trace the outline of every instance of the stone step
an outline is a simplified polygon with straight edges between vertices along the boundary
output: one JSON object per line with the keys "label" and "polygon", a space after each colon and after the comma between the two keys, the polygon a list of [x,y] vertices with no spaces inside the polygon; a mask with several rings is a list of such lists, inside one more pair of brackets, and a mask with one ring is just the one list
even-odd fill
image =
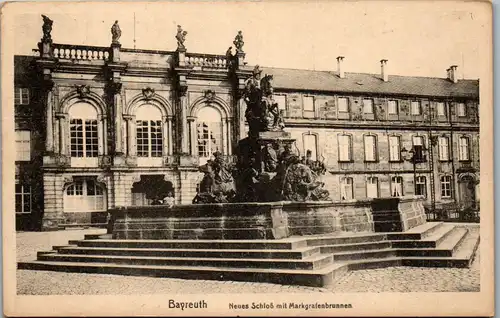
{"label": "stone step", "polygon": [[63,247],[59,248],[55,247],[59,254],[75,254],[98,255],[138,256],[176,257],[194,257],[217,258],[259,258],[268,259],[272,258],[291,259],[303,259],[320,253],[320,247],[308,247],[291,250],[264,250],[256,249],[252,250],[246,249],[239,250],[235,249],[209,249],[205,250],[195,249],[166,249],[152,248],[148,249],[144,248],[112,248],[90,247]]}
{"label": "stone step", "polygon": [[436,248],[415,248],[397,249],[397,255],[403,257],[410,257],[414,256],[425,257],[451,257],[459,245],[465,237],[468,231],[464,228],[454,228],[451,232],[445,239],[440,242]]}
{"label": "stone step", "polygon": [[392,247],[397,248],[434,248],[443,240],[450,234],[455,227],[453,224],[444,224],[439,227],[436,231],[424,239],[420,240],[400,240],[392,241]]}
{"label": "stone step", "polygon": [[386,233],[388,240],[420,240],[427,237],[431,235],[443,225],[443,222],[428,222],[423,224],[404,232],[392,233]]}
{"label": "stone step", "polygon": [[319,269],[332,264],[333,260],[332,255],[323,255],[319,254],[303,259],[271,259],[211,258],[177,257],[157,257],[135,256],[96,255],[58,254],[54,253],[52,254],[43,254],[38,256],[37,260],[41,261],[62,262],[104,263],[124,264],[133,265],[178,266],[200,266],[219,267],[250,268],[268,268],[291,269],[299,269],[310,270]]}
{"label": "stone step", "polygon": [[388,257],[384,258],[378,258],[359,260],[345,262],[349,270],[359,270],[370,269],[383,268],[397,266],[402,266],[402,258],[398,257]]}
{"label": "stone step", "polygon": [[291,238],[279,240],[126,240],[110,239],[88,240],[72,240],[68,243],[80,247],[96,247],[135,248],[176,248],[199,249],[270,249],[274,250],[279,249],[290,250],[292,249],[303,248],[307,246],[307,240],[300,238]]}
{"label": "stone step", "polygon": [[364,243],[373,242],[380,242],[386,240],[386,234],[376,234],[371,233],[367,234],[358,234],[350,236],[329,236],[307,237],[307,246],[318,246],[330,245],[349,244]]}
{"label": "stone step", "polygon": [[380,249],[387,249],[391,247],[391,241],[381,241],[379,242],[373,242],[353,243],[343,244],[331,245],[321,246],[321,253],[333,253],[349,251],[377,250]]}
{"label": "stone step", "polygon": [[355,251],[343,252],[333,254],[335,263],[337,261],[344,261],[359,260],[377,258],[383,258],[396,257],[397,253],[396,249],[389,248],[384,249],[370,250]]}
{"label": "stone step", "polygon": [[344,264],[332,264],[321,269],[310,270],[273,269],[251,268],[221,268],[215,267],[171,266],[135,265],[100,263],[60,262],[38,261],[31,262],[18,262],[17,269],[24,269],[85,273],[113,274],[118,275],[136,276],[163,277],[204,280],[241,281],[261,282],[274,283],[288,285],[299,285],[315,287],[323,287],[331,284],[346,273],[348,267]]}

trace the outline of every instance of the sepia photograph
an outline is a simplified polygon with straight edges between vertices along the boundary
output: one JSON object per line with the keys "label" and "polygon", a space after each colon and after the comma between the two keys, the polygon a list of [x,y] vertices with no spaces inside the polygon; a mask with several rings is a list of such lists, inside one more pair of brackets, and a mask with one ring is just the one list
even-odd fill
{"label": "sepia photograph", "polygon": [[7,3],[2,8],[2,196],[4,263],[4,302],[6,315],[94,316],[123,315],[359,315],[492,315],[494,291],[492,33],[492,14],[490,2],[442,1],[369,1],[165,2]]}

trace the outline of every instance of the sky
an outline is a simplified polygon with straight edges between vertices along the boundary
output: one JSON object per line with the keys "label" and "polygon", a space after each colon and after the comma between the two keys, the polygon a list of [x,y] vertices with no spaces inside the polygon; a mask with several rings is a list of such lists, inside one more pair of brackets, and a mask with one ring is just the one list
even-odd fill
{"label": "sky", "polygon": [[251,65],[336,71],[336,56],[345,56],[344,67],[346,72],[380,73],[380,59],[388,59],[388,74],[441,77],[445,77],[447,68],[451,65],[458,65],[459,77],[478,79],[481,73],[479,68],[484,66],[481,57],[491,53],[487,51],[491,26],[489,6],[485,3],[473,2],[434,1],[430,2],[414,1],[365,2],[361,1],[342,2],[338,1],[296,1],[288,2],[277,1],[273,2],[208,2],[118,3],[31,4],[16,13],[13,29],[16,35],[14,43],[14,54],[31,54],[41,36],[42,14],[47,14],[54,22],[52,36],[55,43],[103,46],[109,46],[111,39],[110,27],[118,19],[122,31],[121,42],[123,47],[145,49],[176,50],[175,36],[178,23],[188,32],[185,44],[188,52],[224,54],[239,30],[243,31],[247,61]]}

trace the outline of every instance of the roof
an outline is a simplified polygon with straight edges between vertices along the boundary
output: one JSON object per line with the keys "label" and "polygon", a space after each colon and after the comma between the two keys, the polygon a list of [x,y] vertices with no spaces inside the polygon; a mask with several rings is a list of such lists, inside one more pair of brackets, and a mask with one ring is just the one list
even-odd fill
{"label": "roof", "polygon": [[[355,73],[345,73],[345,78],[339,78],[337,72],[306,70],[282,68],[263,67],[263,73],[273,75],[273,86],[278,89],[283,89],[309,91],[315,91],[368,94],[398,95],[408,95],[438,97],[448,97],[479,98],[479,80],[459,80],[456,84],[445,78],[389,75],[389,79],[386,83],[381,79],[379,74]],[[14,58],[14,70],[16,78],[23,78],[28,71],[31,63],[35,58],[32,56],[15,55]]]}
{"label": "roof", "polygon": [[273,75],[273,86],[278,89],[321,91],[349,93],[363,93],[393,95],[397,94],[402,95],[428,96],[431,97],[452,97],[479,98],[479,80],[458,80],[457,84],[445,78],[422,77],[389,75],[389,80],[385,83],[378,74],[354,73],[345,73],[345,78],[340,78],[336,72],[293,69],[263,67],[263,74]]}

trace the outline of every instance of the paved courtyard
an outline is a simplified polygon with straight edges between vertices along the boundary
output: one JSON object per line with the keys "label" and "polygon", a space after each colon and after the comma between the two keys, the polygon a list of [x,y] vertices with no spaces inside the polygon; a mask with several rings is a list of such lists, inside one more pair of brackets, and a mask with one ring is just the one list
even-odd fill
{"label": "paved courtyard", "polygon": [[[44,295],[79,295],[86,294],[90,295],[103,294],[159,294],[234,293],[274,293],[335,292],[339,293],[348,292],[466,292],[479,291],[479,252],[471,268],[467,269],[394,267],[390,268],[353,271],[348,273],[328,289],[297,286],[291,286],[263,283],[233,282],[225,282],[201,280],[189,280],[166,278],[128,277],[113,275],[87,274],[24,270],[17,270],[17,294]],[[53,245],[66,245],[69,239],[83,239],[84,234],[104,233],[102,229],[85,229],[54,232],[25,232],[17,233],[17,261],[24,261],[35,260],[37,251],[50,250]]]}

